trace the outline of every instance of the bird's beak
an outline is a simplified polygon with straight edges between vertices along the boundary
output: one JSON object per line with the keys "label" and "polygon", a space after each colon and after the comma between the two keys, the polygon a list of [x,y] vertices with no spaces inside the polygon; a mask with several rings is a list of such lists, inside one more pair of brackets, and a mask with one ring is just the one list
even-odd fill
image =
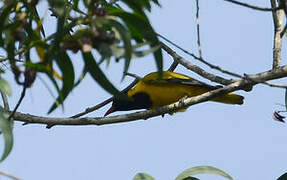
{"label": "bird's beak", "polygon": [[104,116],[106,116],[114,112],[115,112],[115,107],[114,106],[110,106],[112,107],[106,112]]}

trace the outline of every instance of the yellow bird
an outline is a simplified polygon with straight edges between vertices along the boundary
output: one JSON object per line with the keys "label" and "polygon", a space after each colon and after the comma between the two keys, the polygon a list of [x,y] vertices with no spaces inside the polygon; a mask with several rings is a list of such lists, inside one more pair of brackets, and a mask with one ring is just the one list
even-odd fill
{"label": "yellow bird", "polygon": [[[162,72],[162,78],[159,78],[158,72],[154,72],[147,75],[136,84],[134,88],[130,89],[127,93],[128,99],[118,98],[114,98],[112,106],[105,114],[105,116],[113,112],[118,111],[124,111],[140,109],[153,109],[162,106],[166,105],[171,104],[185,97],[190,97],[199,95],[209,91],[217,89],[222,86],[212,86],[194,79],[185,75],[169,71]],[[229,93],[212,99],[210,100],[212,101],[229,104],[243,104],[244,97],[233,93]]]}

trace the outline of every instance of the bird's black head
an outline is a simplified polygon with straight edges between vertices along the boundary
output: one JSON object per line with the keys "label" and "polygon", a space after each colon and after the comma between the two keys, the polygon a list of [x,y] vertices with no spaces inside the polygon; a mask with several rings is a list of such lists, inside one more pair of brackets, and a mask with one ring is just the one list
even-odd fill
{"label": "bird's black head", "polygon": [[117,98],[115,97],[113,101],[112,106],[105,114],[105,116],[116,111],[124,111],[142,109],[147,109],[151,107],[152,105],[152,103],[150,97],[147,93],[142,92],[138,92],[128,99],[121,98]]}

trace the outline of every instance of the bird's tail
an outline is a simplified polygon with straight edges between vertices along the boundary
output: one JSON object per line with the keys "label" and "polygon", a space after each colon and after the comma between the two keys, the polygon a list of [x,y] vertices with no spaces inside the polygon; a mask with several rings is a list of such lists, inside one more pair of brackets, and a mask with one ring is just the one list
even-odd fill
{"label": "bird's tail", "polygon": [[239,104],[239,105],[243,104],[244,97],[236,94],[230,93],[227,94],[219,97],[217,97],[211,100],[214,101],[228,104]]}

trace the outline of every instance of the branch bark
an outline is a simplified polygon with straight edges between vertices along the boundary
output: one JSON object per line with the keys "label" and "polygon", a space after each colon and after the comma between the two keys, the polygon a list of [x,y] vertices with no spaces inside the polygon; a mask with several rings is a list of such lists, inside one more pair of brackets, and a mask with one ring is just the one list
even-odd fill
{"label": "branch bark", "polygon": [[257,84],[265,81],[287,77],[287,66],[283,66],[278,68],[264,72],[252,75],[248,75],[248,80],[246,79],[238,80],[226,86],[203,94],[195,97],[191,97],[166,106],[162,107],[152,110],[142,111],[134,113],[108,117],[99,117],[91,118],[93,117],[79,118],[57,118],[38,116],[16,112],[14,115],[14,120],[23,122],[26,124],[44,124],[50,127],[57,125],[101,125],[110,124],[140,120],[146,120],[152,117],[165,114],[170,113],[182,108],[188,107],[192,105],[207,101],[217,96],[238,90],[243,89],[247,86],[253,86]]}
{"label": "branch bark", "polygon": [[[282,39],[281,34],[283,26],[284,14],[284,10],[282,9],[275,11],[277,10],[274,10],[277,6],[276,0],[270,0],[272,8],[273,8],[272,14],[273,18],[274,26],[274,32],[273,49],[273,69],[278,68],[280,65],[281,57]],[[280,0],[279,2],[279,8],[280,6]]]}

